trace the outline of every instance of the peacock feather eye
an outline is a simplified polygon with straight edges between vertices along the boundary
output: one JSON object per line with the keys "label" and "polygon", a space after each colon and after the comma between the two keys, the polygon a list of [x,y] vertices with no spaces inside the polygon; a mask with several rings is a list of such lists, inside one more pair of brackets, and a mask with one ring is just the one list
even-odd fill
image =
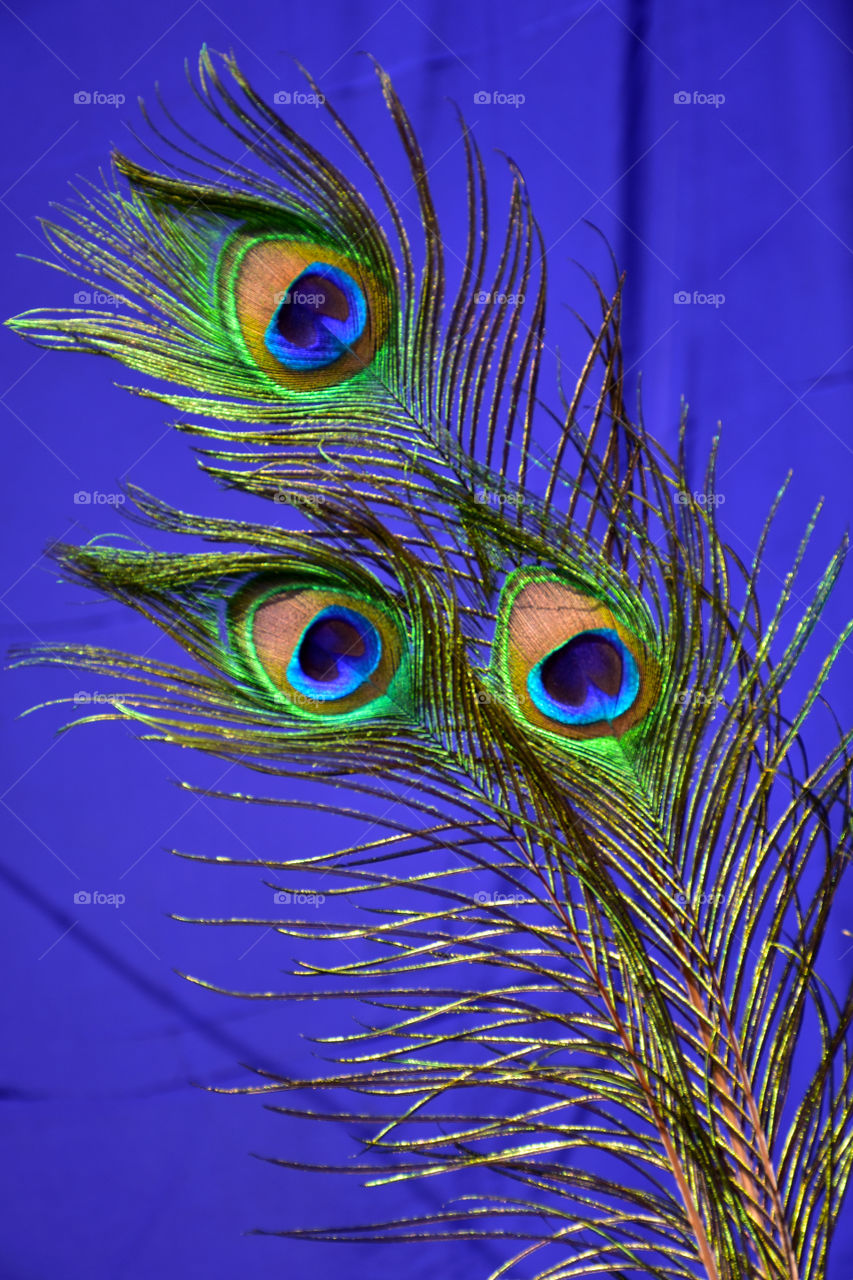
{"label": "peacock feather eye", "polygon": [[400,629],[390,612],[355,593],[282,582],[253,581],[236,594],[229,607],[229,627],[234,645],[262,687],[283,699],[294,713],[312,716],[354,716],[394,711],[405,698],[405,649]]}
{"label": "peacock feather eye", "polygon": [[363,291],[351,275],[341,269],[322,262],[314,262],[304,269],[286,290],[271,319],[264,338],[266,349],[288,370],[325,368],[336,361],[357,342],[363,333],[367,319],[367,307]]}
{"label": "peacock feather eye", "polygon": [[502,682],[517,710],[531,725],[565,737],[580,738],[620,735],[644,718],[657,698],[658,667],[635,636],[618,620],[606,604],[579,591],[548,572],[520,570],[505,585],[495,644],[495,659]]}
{"label": "peacock feather eye", "polygon": [[325,245],[268,235],[251,237],[239,232],[224,247],[218,271],[220,302],[238,338],[256,365],[271,379],[294,391],[317,390],[340,384],[369,367],[388,329],[388,302],[373,274],[358,262]]}

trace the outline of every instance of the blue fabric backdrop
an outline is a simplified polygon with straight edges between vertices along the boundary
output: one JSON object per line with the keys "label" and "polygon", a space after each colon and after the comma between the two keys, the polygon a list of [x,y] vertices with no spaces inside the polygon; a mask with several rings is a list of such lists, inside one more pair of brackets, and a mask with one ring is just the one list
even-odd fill
{"label": "blue fabric backdrop", "polygon": [[[817,498],[828,496],[803,582],[814,581],[849,521],[853,447],[849,408],[853,365],[853,111],[853,10],[841,0],[734,3],[506,3],[502,0],[262,4],[255,0],[105,6],[93,0],[0,3],[3,54],[2,228],[5,313],[74,299],[75,282],[15,257],[44,250],[37,222],[75,174],[94,179],[112,143],[143,157],[137,99],[159,81],[175,114],[192,112],[181,63],[203,44],[233,50],[264,95],[297,90],[291,55],[307,65],[405,197],[405,181],[365,48],[390,71],[424,144],[450,244],[464,248],[462,160],[450,97],[461,103],[487,156],[497,208],[509,189],[501,148],[523,168],[547,244],[551,289],[549,343],[576,370],[585,345],[570,308],[592,315],[595,301],[573,259],[603,272],[602,247],[583,219],[605,231],[628,274],[625,333],[631,380],[642,370],[645,418],[652,431],[672,444],[682,395],[690,402],[690,449],[698,480],[715,423],[722,421],[720,513],[731,544],[748,559],[769,503],[789,469],[794,479],[766,565],[765,594],[772,601]],[[201,867],[172,858],[165,849],[232,855],[294,846],[330,847],[339,832],[330,820],[251,810],[186,794],[177,779],[235,790],[250,785],[235,769],[141,744],[120,727],[91,726],[55,738],[61,710],[14,718],[34,702],[80,693],[92,702],[111,691],[62,670],[4,676],[2,1015],[3,1195],[0,1266],[2,1280],[129,1280],[292,1276],[470,1276],[484,1271],[479,1248],[320,1247],[240,1234],[248,1228],[351,1220],[434,1204],[441,1190],[362,1192],[355,1183],[277,1170],[247,1153],[346,1158],[347,1138],[267,1114],[256,1099],[218,1097],[192,1086],[245,1084],[240,1061],[297,1073],[328,1018],[309,1009],[236,1003],[184,983],[174,970],[243,989],[274,987],[294,948],[276,935],[193,929],[166,914],[253,913],[269,898],[257,872]],[[57,583],[43,552],[48,542],[127,530],[113,496],[126,478],[189,510],[257,516],[248,499],[219,493],[196,471],[186,440],[168,430],[169,411],[114,387],[130,378],[106,362],[44,355],[7,333],[2,339],[3,503],[6,536],[0,590],[7,643],[80,638],[144,651],[155,639],[145,625]],[[849,576],[810,649],[810,677],[850,612]],[[340,148],[316,108],[292,103],[289,118],[335,155]],[[840,981],[853,961],[840,921],[827,942],[828,975]],[[851,720],[851,654],[846,651],[830,692],[842,721]],[[853,1276],[853,1226],[834,1256],[834,1280]],[[120,905],[75,902],[80,891],[125,897]]]}

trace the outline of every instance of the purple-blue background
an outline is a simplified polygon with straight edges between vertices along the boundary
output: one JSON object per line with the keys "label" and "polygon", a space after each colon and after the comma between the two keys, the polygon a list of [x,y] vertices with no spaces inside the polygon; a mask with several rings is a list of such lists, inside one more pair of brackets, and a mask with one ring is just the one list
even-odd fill
{"label": "purple-blue background", "polygon": [[[178,116],[191,110],[181,63],[202,45],[234,50],[262,94],[301,88],[288,57],[304,61],[410,202],[372,71],[357,50],[370,49],[392,74],[423,142],[451,245],[462,253],[463,162],[449,97],[457,99],[476,128],[499,207],[508,186],[498,146],[523,166],[550,254],[550,341],[575,369],[582,349],[571,306],[591,316],[595,302],[571,258],[601,267],[601,252],[583,217],[605,230],[628,272],[626,343],[632,381],[643,370],[646,423],[671,443],[682,393],[690,403],[696,482],[715,421],[723,420],[720,516],[734,548],[748,559],[767,506],[789,467],[795,475],[765,571],[764,601],[772,602],[815,500],[829,499],[794,599],[812,584],[849,520],[853,446],[849,407],[853,367],[853,163],[853,10],[842,0],[784,3],[445,3],[234,3],[115,5],[17,2],[0,8],[4,58],[2,184],[5,314],[48,302],[71,305],[75,283],[13,256],[42,251],[37,219],[77,173],[93,179],[113,142],[141,158],[136,98],[159,81]],[[300,1036],[332,1024],[306,1007],[233,1002],[184,983],[175,969],[235,988],[275,988],[296,946],[275,934],[196,929],[168,920],[167,913],[268,914],[271,895],[258,872],[198,866],[170,857],[165,848],[228,855],[331,846],[341,833],[331,822],[196,798],[171,784],[178,778],[229,789],[276,790],[235,768],[137,742],[123,727],[94,725],[54,737],[69,707],[15,719],[16,713],[42,699],[109,694],[109,684],[61,671],[6,674],[3,777],[2,1102],[4,1117],[2,1280],[389,1275],[461,1277],[486,1272],[475,1248],[325,1247],[240,1235],[246,1228],[378,1218],[395,1207],[418,1212],[441,1195],[437,1182],[415,1192],[363,1192],[355,1182],[284,1172],[249,1157],[248,1152],[346,1158],[346,1138],[267,1114],[256,1099],[216,1097],[189,1084],[245,1084],[239,1061],[299,1072],[312,1048]],[[268,517],[270,510],[219,492],[196,471],[187,441],[167,429],[171,411],[115,388],[132,377],[104,361],[44,355],[6,332],[2,338],[5,551],[0,583],[7,643],[80,639],[172,656],[169,643],[116,609],[58,584],[42,553],[49,540],[130,531],[113,504],[74,502],[79,491],[110,496],[127,477],[187,510]],[[810,676],[850,612],[848,577],[810,649]],[[292,107],[288,118],[336,155],[341,148],[314,107]],[[827,942],[827,975],[837,983],[853,962],[838,923]],[[832,702],[849,723],[851,654],[843,652]],[[848,1227],[832,1264],[835,1280],[853,1276],[853,1231]],[[121,907],[73,902],[79,890],[125,895]],[[124,106],[74,103],[78,91],[126,95]],[[476,103],[480,92],[525,95],[520,106]],[[725,296],[720,304],[674,302],[680,292]]]}

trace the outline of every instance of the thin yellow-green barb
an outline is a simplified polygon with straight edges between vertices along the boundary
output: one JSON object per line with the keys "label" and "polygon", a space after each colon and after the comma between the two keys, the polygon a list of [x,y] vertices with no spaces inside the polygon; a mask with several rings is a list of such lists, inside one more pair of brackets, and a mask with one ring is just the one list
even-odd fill
{"label": "thin yellow-green barb", "polygon": [[[345,849],[266,860],[278,889],[296,900],[323,884],[324,908],[307,919],[202,920],[208,926],[275,930],[301,942],[296,980],[283,990],[230,992],[244,999],[358,1001],[359,1030],[330,1040],[339,1067],[310,1080],[262,1076],[250,1087],[280,1112],[367,1123],[363,1157],[345,1167],[371,1184],[461,1173],[464,1195],[419,1218],[316,1230],[283,1223],[282,1234],[320,1239],[495,1239],[506,1252],[495,1279],[519,1266],[543,1279],[823,1280],[853,1156],[852,992],[830,994],[821,978],[820,951],[850,854],[850,733],[817,764],[804,764],[801,737],[848,631],[838,639],[799,706],[786,690],[839,574],[845,547],[830,562],[793,629],[786,624],[811,526],[777,601],[767,601],[759,573],[781,492],[748,565],[721,541],[714,505],[697,500],[686,478],[683,424],[673,460],[625,410],[620,339],[622,279],[597,292],[601,315],[578,386],[555,413],[539,403],[546,295],[541,241],[522,178],[513,167],[505,231],[487,236],[484,165],[463,121],[469,239],[452,283],[423,155],[387,76],[378,71],[383,95],[412,172],[417,244],[371,156],[327,103],[331,123],[363,170],[362,190],[255,94],[232,60],[201,52],[196,94],[223,127],[223,153],[195,151],[185,128],[178,130],[166,177],[118,155],[106,189],[87,188],[46,234],[68,273],[118,294],[123,309],[25,313],[9,323],[44,346],[106,354],[168,385],[156,397],[205,422],[180,426],[200,442],[204,467],[220,482],[257,495],[269,524],[194,517],[131,489],[141,522],[206,540],[212,549],[188,555],[94,544],[56,549],[63,574],[137,609],[187,649],[187,669],[87,645],[42,646],[19,661],[66,663],[131,681],[102,718],[132,722],[146,736],[236,760],[266,775],[325,782],[338,792],[315,809],[370,821],[371,836]],[[348,1108],[296,1108],[289,1092],[348,1091]],[[534,424],[540,412],[558,441],[548,457],[536,451]],[[240,794],[241,802],[294,807],[298,798]],[[350,944],[342,963],[329,964],[329,940]],[[288,528],[291,507],[309,520],[309,532]],[[703,488],[714,493],[715,441]]]}

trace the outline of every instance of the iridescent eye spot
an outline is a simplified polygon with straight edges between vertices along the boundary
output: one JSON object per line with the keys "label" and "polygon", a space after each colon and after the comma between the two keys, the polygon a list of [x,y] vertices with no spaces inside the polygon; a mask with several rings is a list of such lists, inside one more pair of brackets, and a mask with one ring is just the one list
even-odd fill
{"label": "iridescent eye spot", "polygon": [[285,292],[270,321],[264,339],[267,350],[288,369],[303,370],[326,367],[340,358],[362,336],[367,318],[367,306],[362,289],[347,272],[325,263],[313,262],[297,277]]}
{"label": "iridescent eye spot", "polygon": [[570,585],[552,571],[538,566],[518,570],[504,584],[493,651],[494,670],[517,714],[532,727],[568,739],[617,738],[639,724],[656,703],[660,686],[660,668],[648,645],[617,618],[609,604]]}
{"label": "iridescent eye spot", "polygon": [[287,669],[287,677],[295,688],[320,701],[329,701],[347,696],[355,692],[370,679],[380,663],[382,651],[381,639],[375,626],[365,617],[346,607],[335,605],[322,610],[303,632]]}
{"label": "iridescent eye spot", "polygon": [[290,391],[310,393],[339,385],[368,369],[387,335],[396,297],[363,263],[326,245],[268,234],[252,235],[240,231],[223,248],[217,271],[219,299],[236,344],[264,376]]}
{"label": "iridescent eye spot", "polygon": [[527,687],[532,701],[543,714],[565,725],[587,725],[616,719],[630,709],[639,692],[640,678],[636,661],[615,630],[608,628],[598,628],[579,633],[543,657],[528,674]]}
{"label": "iridescent eye spot", "polygon": [[409,663],[403,621],[385,604],[316,578],[307,584],[258,575],[235,593],[228,606],[228,624],[231,642],[243,662],[249,680],[256,690],[301,718],[330,717],[363,719],[373,714],[398,714],[409,705]]}

